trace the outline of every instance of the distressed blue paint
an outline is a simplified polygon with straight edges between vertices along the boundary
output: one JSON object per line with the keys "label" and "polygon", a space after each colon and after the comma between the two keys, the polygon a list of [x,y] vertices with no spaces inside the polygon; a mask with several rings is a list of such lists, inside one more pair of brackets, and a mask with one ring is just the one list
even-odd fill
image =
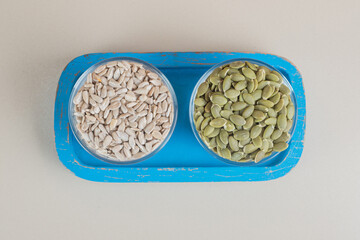
{"label": "distressed blue paint", "polygon": [[[274,179],[285,175],[298,163],[303,150],[303,143],[305,131],[305,120],[306,114],[305,95],[301,76],[295,67],[288,60],[271,54],[251,53],[221,53],[217,52],[211,53],[206,52],[196,53],[177,53],[168,52],[164,53],[104,53],[83,55],[72,60],[66,67],[60,77],[55,105],[55,117],[54,126],[56,147],[60,161],[77,176],[91,181],[108,182],[205,182],[228,181],[262,181]],[[138,58],[148,62],[159,68],[168,78],[172,84],[177,95],[179,106],[179,115],[178,122],[172,137],[166,146],[155,156],[141,163],[124,166],[117,166],[101,162],[84,151],[76,141],[69,127],[67,104],[72,87],[80,75],[90,66],[104,59],[118,56],[125,56]],[[295,92],[298,109],[298,117],[295,131],[288,150],[280,154],[270,162],[251,167],[242,167],[227,164],[212,157],[198,144],[191,130],[188,115],[188,109],[191,92],[196,83],[203,73],[213,65],[232,58],[251,58],[266,62],[282,72],[289,80]]]}

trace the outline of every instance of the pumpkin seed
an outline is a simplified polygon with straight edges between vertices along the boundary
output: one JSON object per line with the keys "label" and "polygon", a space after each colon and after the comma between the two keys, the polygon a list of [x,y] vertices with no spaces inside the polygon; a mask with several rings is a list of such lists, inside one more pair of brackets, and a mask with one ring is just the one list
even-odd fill
{"label": "pumpkin seed", "polygon": [[217,148],[224,149],[226,148],[226,146],[221,140],[219,134],[216,138]]}
{"label": "pumpkin seed", "polygon": [[231,151],[228,149],[226,148],[221,150],[221,154],[223,158],[228,159],[230,160],[231,158]]}
{"label": "pumpkin seed", "polygon": [[204,108],[205,112],[210,112],[211,110],[212,103],[210,102],[208,102],[205,106]]}
{"label": "pumpkin seed", "polygon": [[257,110],[254,110],[252,114],[252,115],[254,118],[255,119],[262,119],[266,117],[265,113],[261,111]]}
{"label": "pumpkin seed", "polygon": [[292,127],[293,123],[293,120],[289,119],[287,121],[286,129],[285,127],[284,132],[289,132]]}
{"label": "pumpkin seed", "polygon": [[224,79],[227,74],[227,72],[231,69],[228,67],[223,68],[219,73],[219,75],[222,79],[223,77]]}
{"label": "pumpkin seed", "polygon": [[286,129],[287,122],[286,115],[284,114],[280,114],[277,120],[277,125],[278,129],[281,129],[279,130],[284,131],[285,127]]}
{"label": "pumpkin seed", "polygon": [[267,75],[266,73],[266,79],[272,81],[278,82],[279,81],[279,77],[276,75],[272,73],[268,73]]}
{"label": "pumpkin seed", "polygon": [[229,89],[230,89],[232,83],[231,78],[230,76],[226,76],[222,84],[222,89],[224,92],[228,90]]}
{"label": "pumpkin seed", "polygon": [[277,112],[281,111],[284,106],[284,101],[285,100],[281,99],[279,101],[274,107],[275,112]]}
{"label": "pumpkin seed", "polygon": [[269,81],[263,81],[259,82],[258,86],[257,90],[258,89],[262,90],[263,89],[268,85],[270,84]]}
{"label": "pumpkin seed", "polygon": [[286,85],[282,85],[279,87],[279,91],[284,94],[289,95],[290,94],[290,90]]}
{"label": "pumpkin seed", "polygon": [[257,71],[258,69],[258,67],[254,64],[253,64],[250,62],[246,62],[246,65],[251,69],[254,71]]}
{"label": "pumpkin seed", "polygon": [[195,124],[197,130],[201,129],[200,128],[200,126],[202,122],[204,119],[204,118],[201,114],[196,121]]}
{"label": "pumpkin seed", "polygon": [[244,126],[243,124],[243,128],[246,130],[248,130],[253,126],[254,122],[254,118],[250,116],[251,117],[246,118],[246,122]]}
{"label": "pumpkin seed", "polygon": [[240,73],[235,73],[230,75],[231,79],[232,80],[236,82],[240,81],[245,80],[245,76]]}
{"label": "pumpkin seed", "polygon": [[219,132],[220,134],[220,129],[219,128],[215,128],[214,131],[207,137],[212,138],[218,136]]}
{"label": "pumpkin seed", "polygon": [[256,125],[255,126],[251,128],[250,135],[251,138],[253,139],[257,137],[261,134],[262,130],[262,128],[260,126]]}
{"label": "pumpkin seed", "polygon": [[235,125],[229,121],[228,120],[224,127],[225,130],[229,132],[231,132],[235,130]]}
{"label": "pumpkin seed", "polygon": [[212,103],[217,104],[221,106],[225,105],[227,102],[228,101],[224,96],[220,95],[211,95],[210,99]]}
{"label": "pumpkin seed", "polygon": [[197,94],[198,96],[199,97],[203,95],[207,92],[209,88],[209,84],[206,82],[204,82],[200,84],[198,90]]}
{"label": "pumpkin seed", "polygon": [[211,109],[210,108],[211,113],[214,118],[218,118],[222,116],[220,114],[221,108],[220,106],[216,104],[212,104]]}
{"label": "pumpkin seed", "polygon": [[221,82],[221,78],[217,76],[211,76],[209,79],[209,80],[213,85],[217,85]]}
{"label": "pumpkin seed", "polygon": [[244,93],[243,96],[245,102],[251,105],[254,105],[255,103],[255,101],[252,95],[248,93]]}
{"label": "pumpkin seed", "polygon": [[231,68],[233,68],[237,69],[241,68],[245,66],[245,63],[240,61],[236,61],[229,64],[230,69]]}
{"label": "pumpkin seed", "polygon": [[291,120],[292,119],[293,119],[295,112],[295,108],[293,104],[289,104],[287,108],[287,118]]}
{"label": "pumpkin seed", "polygon": [[220,113],[221,116],[226,119],[229,119],[230,115],[231,115],[234,113],[230,110],[221,110]]}
{"label": "pumpkin seed", "polygon": [[280,142],[275,144],[274,143],[273,150],[274,151],[279,152],[283,151],[288,148],[288,144],[285,142]]}
{"label": "pumpkin seed", "polygon": [[216,146],[216,138],[212,138],[209,143],[209,147],[211,148],[215,148]]}
{"label": "pumpkin seed", "polygon": [[251,68],[244,67],[243,69],[242,67],[242,73],[243,73],[245,77],[252,79],[255,79],[256,77],[256,76],[253,70],[249,69]]}
{"label": "pumpkin seed", "polygon": [[206,99],[201,98],[197,98],[194,100],[194,104],[197,106],[204,106],[208,103],[204,100]]}
{"label": "pumpkin seed", "polygon": [[273,125],[270,125],[266,127],[264,131],[263,136],[264,139],[269,138],[270,138],[270,137],[272,134],[274,130],[275,129]]}
{"label": "pumpkin seed", "polygon": [[211,119],[212,118],[208,117],[207,118],[203,120],[200,126],[200,130],[203,131],[204,130],[206,126],[208,126],[209,123]]}
{"label": "pumpkin seed", "polygon": [[231,135],[228,139],[229,147],[232,149],[230,150],[237,152],[235,151],[239,151],[238,141],[232,136]]}
{"label": "pumpkin seed", "polygon": [[252,93],[255,89],[255,83],[253,79],[252,79],[248,82],[247,87],[247,89],[249,93]]}
{"label": "pumpkin seed", "polygon": [[265,154],[267,154],[263,151],[258,151],[254,159],[255,163],[256,163],[260,162],[264,157],[265,159]]}
{"label": "pumpkin seed", "polygon": [[246,123],[246,121],[243,117],[239,115],[233,115],[235,114],[231,115],[230,115],[229,119],[231,119],[229,120],[235,124],[235,125],[242,126]]}
{"label": "pumpkin seed", "polygon": [[242,140],[249,139],[250,135],[249,131],[243,130],[238,130],[240,131],[235,131],[233,136],[235,136],[233,137],[237,140],[241,140],[240,141]]}
{"label": "pumpkin seed", "polygon": [[243,158],[245,154],[242,152],[234,152],[233,154],[232,152],[231,159],[233,161],[239,161]]}
{"label": "pumpkin seed", "polygon": [[274,116],[273,118],[269,118],[265,120],[265,124],[268,125],[276,125],[277,121],[277,120]]}
{"label": "pumpkin seed", "polygon": [[290,138],[290,134],[286,132],[283,132],[282,134],[278,139],[274,140],[274,143],[285,142],[289,140]]}
{"label": "pumpkin seed", "polygon": [[209,125],[215,128],[220,128],[224,126],[227,122],[227,120],[223,118],[216,118],[212,120],[211,120],[209,124],[211,124]]}
{"label": "pumpkin seed", "polygon": [[255,108],[257,110],[259,110],[265,113],[267,113],[269,110],[270,109],[265,106],[261,105],[256,105]]}
{"label": "pumpkin seed", "polygon": [[233,98],[238,96],[240,95],[240,91],[235,89],[230,89],[226,91],[224,95],[225,95],[225,97],[229,98]]}
{"label": "pumpkin seed", "polygon": [[253,143],[256,147],[261,148],[263,141],[262,142],[262,138],[260,135],[258,136],[257,137],[252,139]]}
{"label": "pumpkin seed", "polygon": [[248,154],[253,152],[257,150],[258,148],[253,144],[246,144],[248,145],[244,146],[243,151],[244,149],[244,152]]}
{"label": "pumpkin seed", "polygon": [[269,108],[272,108],[274,105],[274,103],[268,100],[259,100],[258,103],[265,106]]}
{"label": "pumpkin seed", "polygon": [[233,111],[238,111],[242,110],[248,106],[245,102],[234,102],[236,103],[232,103],[231,108]]}
{"label": "pumpkin seed", "polygon": [[229,136],[227,131],[223,130],[220,130],[220,132],[219,136],[221,141],[226,145],[228,144],[228,140]]}
{"label": "pumpkin seed", "polygon": [[242,80],[240,81],[237,83],[236,83],[234,87],[235,89],[240,91],[246,88],[247,86],[247,82]]}
{"label": "pumpkin seed", "polygon": [[255,101],[259,100],[260,98],[261,100],[262,94],[262,90],[258,89],[256,90],[252,93],[252,95]]}
{"label": "pumpkin seed", "polygon": [[246,107],[243,112],[242,115],[244,118],[247,118],[252,115],[252,114],[254,110],[254,106],[252,105],[247,107]]}
{"label": "pumpkin seed", "polygon": [[268,86],[265,86],[262,92],[262,98],[266,100],[267,99],[271,96],[274,91],[274,88],[270,85],[266,85]]}
{"label": "pumpkin seed", "polygon": [[282,131],[278,129],[275,129],[271,136],[271,138],[273,141],[277,139],[282,135]]}
{"label": "pumpkin seed", "polygon": [[273,108],[269,108],[268,111],[268,116],[272,118],[276,118],[277,116],[277,114]]}
{"label": "pumpkin seed", "polygon": [[203,135],[205,136],[209,136],[212,132],[213,134],[213,132],[215,128],[209,125],[208,125],[204,128],[203,133]]}

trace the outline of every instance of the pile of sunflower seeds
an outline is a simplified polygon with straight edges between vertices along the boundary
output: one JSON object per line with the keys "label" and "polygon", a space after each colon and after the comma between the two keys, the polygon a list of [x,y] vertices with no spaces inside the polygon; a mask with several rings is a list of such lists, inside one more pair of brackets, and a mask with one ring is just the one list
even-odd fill
{"label": "pile of sunflower seeds", "polygon": [[243,62],[237,61],[223,66],[214,70],[205,82],[201,83],[197,91],[196,99],[194,101],[194,118],[195,126],[203,142],[213,151],[220,156],[233,161],[242,162],[249,162],[253,161],[257,163],[274,152],[284,151],[288,146],[287,142],[290,138],[289,132],[292,127],[295,108],[290,97],[290,92],[289,88],[282,84],[283,79],[279,73],[275,71],[270,71],[267,67],[247,62]]}
{"label": "pile of sunflower seeds", "polygon": [[76,118],[76,127],[87,144],[91,148],[101,155],[117,161],[130,161],[138,159],[154,151],[164,140],[169,133],[171,127],[174,119],[174,109],[173,100],[167,87],[156,73],[145,69],[140,63],[124,61],[114,61],[100,66],[87,76],[86,82],[79,90],[73,99],[74,109],[74,115]]}

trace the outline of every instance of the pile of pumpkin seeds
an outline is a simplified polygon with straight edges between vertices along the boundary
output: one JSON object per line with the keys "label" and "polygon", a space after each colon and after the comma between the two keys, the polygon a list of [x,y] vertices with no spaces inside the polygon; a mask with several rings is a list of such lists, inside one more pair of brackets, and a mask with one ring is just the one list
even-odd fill
{"label": "pile of pumpkin seeds", "polygon": [[194,103],[194,120],[196,128],[202,140],[210,149],[223,158],[238,162],[249,162],[253,161],[256,163],[269,156],[274,152],[280,152],[285,150],[288,146],[287,142],[290,138],[289,131],[292,127],[295,108],[290,96],[290,91],[288,87],[283,84],[282,76],[277,71],[272,71],[266,67],[248,62],[235,61],[215,69],[205,81],[199,85]]}

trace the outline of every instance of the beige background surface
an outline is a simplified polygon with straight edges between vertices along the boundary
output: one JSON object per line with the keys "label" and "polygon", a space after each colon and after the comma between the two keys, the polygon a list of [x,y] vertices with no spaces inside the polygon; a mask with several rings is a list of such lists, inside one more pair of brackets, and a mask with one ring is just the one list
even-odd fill
{"label": "beige background surface", "polygon": [[[359,120],[360,116],[359,83],[360,4],[358,0],[328,1],[323,0],[301,1],[198,1],[194,0],[170,1],[22,1],[0,0],[0,98],[1,102],[0,133],[0,239],[54,239],[251,239],[328,239],[360,239],[360,193]],[[307,130],[304,153],[297,167],[285,177],[269,182],[247,183],[109,184],[88,182],[74,176],[59,162],[54,146],[53,121],[53,108],[57,83],[63,68],[73,57],[92,52],[157,51],[221,51],[253,51],[273,53],[287,57],[297,65],[303,76],[306,89],[307,105]]]}

